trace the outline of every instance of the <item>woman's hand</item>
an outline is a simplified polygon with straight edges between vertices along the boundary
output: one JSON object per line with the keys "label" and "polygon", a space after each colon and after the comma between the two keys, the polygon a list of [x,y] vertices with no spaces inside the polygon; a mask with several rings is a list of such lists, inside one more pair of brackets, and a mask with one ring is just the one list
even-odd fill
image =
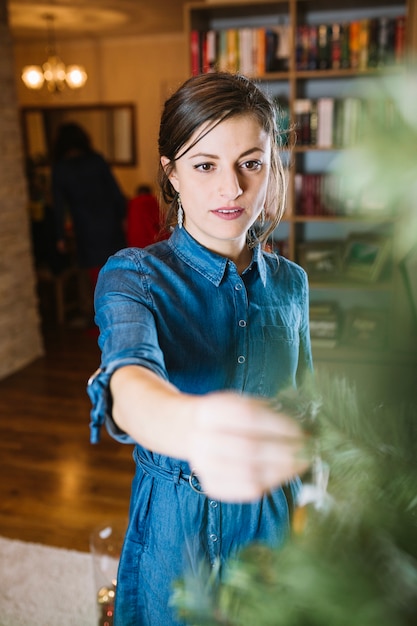
{"label": "woman's hand", "polygon": [[188,438],[190,464],[198,477],[205,492],[212,498],[232,502],[250,501],[259,497],[265,492],[276,487],[306,470],[309,464],[305,456],[306,437],[297,423],[286,415],[276,413],[269,406],[266,401],[229,392],[221,392],[201,396],[194,401],[194,427]]}
{"label": "woman's hand", "polygon": [[145,447],[158,453],[188,460],[208,495],[213,498],[231,502],[247,502],[258,498],[265,492],[283,483],[306,470],[309,464],[305,457],[306,438],[297,422],[287,416],[272,410],[267,401],[229,391],[212,393],[205,395],[193,395],[182,393],[148,369],[138,366],[125,366],[115,371],[110,382],[113,399],[113,417],[119,428]]}

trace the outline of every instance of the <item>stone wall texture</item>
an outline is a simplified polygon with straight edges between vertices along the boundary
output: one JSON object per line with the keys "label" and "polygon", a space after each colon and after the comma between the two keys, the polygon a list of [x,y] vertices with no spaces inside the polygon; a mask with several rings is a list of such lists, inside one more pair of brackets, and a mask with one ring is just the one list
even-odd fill
{"label": "stone wall texture", "polygon": [[43,354],[43,348],[37,302],[35,277],[32,258],[27,207],[27,192],[19,115],[15,89],[12,45],[6,19],[4,12],[0,8],[0,379],[18,370]]}

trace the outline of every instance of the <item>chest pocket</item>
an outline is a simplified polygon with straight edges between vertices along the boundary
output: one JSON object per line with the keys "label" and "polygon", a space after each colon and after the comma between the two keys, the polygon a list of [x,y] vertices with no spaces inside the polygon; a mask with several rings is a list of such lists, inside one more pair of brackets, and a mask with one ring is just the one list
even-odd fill
{"label": "chest pocket", "polygon": [[260,385],[260,391],[261,395],[269,397],[273,396],[280,390],[290,385],[294,385],[298,363],[299,347],[299,336],[297,330],[291,327],[283,326],[264,326],[262,329],[262,339],[263,361],[262,371]]}

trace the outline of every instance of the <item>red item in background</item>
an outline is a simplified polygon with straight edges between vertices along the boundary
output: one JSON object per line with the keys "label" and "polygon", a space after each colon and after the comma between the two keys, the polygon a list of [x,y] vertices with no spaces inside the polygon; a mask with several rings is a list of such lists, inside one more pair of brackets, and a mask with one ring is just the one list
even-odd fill
{"label": "red item in background", "polygon": [[157,199],[151,194],[140,194],[131,199],[128,204],[127,217],[127,224],[126,235],[128,246],[139,247],[143,248],[159,240],[167,238],[170,234],[162,232],[160,221],[160,211]]}
{"label": "red item in background", "polygon": [[95,289],[98,278],[99,273],[101,268],[99,267],[90,267],[92,268],[88,268],[88,273],[92,289],[94,290]]}

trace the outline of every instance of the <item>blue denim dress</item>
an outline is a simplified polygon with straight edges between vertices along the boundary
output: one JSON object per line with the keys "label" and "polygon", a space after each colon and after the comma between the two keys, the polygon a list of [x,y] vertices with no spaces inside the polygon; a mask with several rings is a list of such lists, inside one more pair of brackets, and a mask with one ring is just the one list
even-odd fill
{"label": "blue denim dress", "polygon": [[[186,393],[200,394],[225,389],[271,398],[284,386],[295,385],[305,370],[312,368],[308,318],[308,287],[306,274],[300,267],[284,258],[255,248],[250,266],[240,276],[234,263],[208,250],[193,239],[184,228],[177,228],[169,239],[143,249],[129,248],[110,258],[100,273],[95,296],[96,321],[100,329],[101,367],[89,382],[88,391],[93,405],[91,413],[91,440],[97,443],[101,426],[104,422],[110,434],[121,442],[133,442],[128,436],[119,430],[112,419],[109,380],[115,369],[128,364],[138,364],[147,367]],[[248,543],[260,541],[278,545],[284,541],[289,527],[290,496],[295,497],[299,481],[290,482],[287,489],[279,489],[252,503],[232,504],[216,501],[199,492],[199,485],[186,461],[156,454],[137,444],[134,449],[136,473],[133,481],[128,528],[119,567],[115,620],[116,626],[176,626],[180,624],[170,603],[173,581],[184,576],[186,569],[197,570],[203,558],[211,565],[223,562]]]}

